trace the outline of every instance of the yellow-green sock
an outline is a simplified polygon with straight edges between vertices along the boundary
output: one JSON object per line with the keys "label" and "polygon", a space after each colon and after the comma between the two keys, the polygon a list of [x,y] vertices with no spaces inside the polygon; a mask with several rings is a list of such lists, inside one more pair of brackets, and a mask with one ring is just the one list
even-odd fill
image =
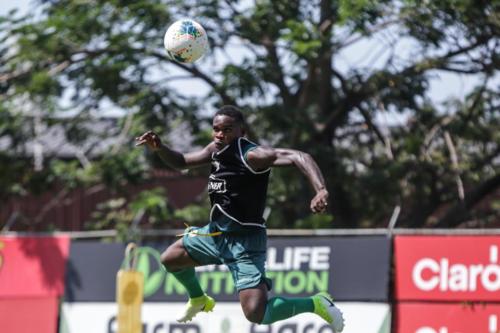
{"label": "yellow-green sock", "polygon": [[195,298],[204,295],[204,293],[202,289],[196,276],[194,268],[188,268],[183,270],[174,272],[169,272],[184,286],[188,293],[190,298]]}
{"label": "yellow-green sock", "polygon": [[314,304],[312,298],[291,298],[275,297],[268,300],[264,317],[261,324],[270,324],[280,320],[283,320],[294,316],[301,313],[310,312],[314,312]]}

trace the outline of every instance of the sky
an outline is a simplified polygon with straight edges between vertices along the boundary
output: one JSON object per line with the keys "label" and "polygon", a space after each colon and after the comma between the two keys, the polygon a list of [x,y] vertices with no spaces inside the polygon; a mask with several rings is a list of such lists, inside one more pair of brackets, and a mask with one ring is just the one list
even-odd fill
{"label": "sky", "polygon": [[16,8],[21,12],[19,13],[24,13],[29,7],[31,0],[14,0],[16,1],[8,0],[0,0],[0,15],[4,15],[8,13],[11,9],[16,9]]}

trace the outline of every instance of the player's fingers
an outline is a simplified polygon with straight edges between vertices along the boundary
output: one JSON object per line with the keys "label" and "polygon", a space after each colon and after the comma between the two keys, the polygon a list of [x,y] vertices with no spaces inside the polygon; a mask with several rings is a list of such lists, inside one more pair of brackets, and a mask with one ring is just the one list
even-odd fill
{"label": "player's fingers", "polygon": [[137,138],[135,139],[138,140],[145,140],[149,138],[151,138],[155,136],[155,133],[151,131],[148,131],[146,132]]}
{"label": "player's fingers", "polygon": [[317,206],[318,212],[325,212],[327,207],[327,203],[323,201],[320,201]]}
{"label": "player's fingers", "polygon": [[318,203],[320,202],[315,202],[312,207],[312,211],[315,213],[318,213],[322,211],[322,208],[320,204]]}
{"label": "player's fingers", "polygon": [[314,203],[311,203],[310,206],[311,211],[314,213],[316,213],[316,209]]}

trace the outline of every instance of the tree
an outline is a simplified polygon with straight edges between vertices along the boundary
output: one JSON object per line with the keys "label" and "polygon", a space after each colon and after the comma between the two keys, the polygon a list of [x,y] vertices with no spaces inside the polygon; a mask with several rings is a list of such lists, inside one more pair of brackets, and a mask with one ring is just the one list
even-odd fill
{"label": "tree", "polygon": [[[10,152],[1,153],[7,173],[19,176],[2,178],[2,196],[12,195],[21,188],[32,191],[38,183],[61,178],[49,165],[35,172],[25,163],[19,163],[13,152],[29,158],[21,143],[28,137],[36,138],[37,126],[62,121],[60,115],[70,111],[74,114],[68,134],[77,133],[76,142],[84,142],[89,136],[77,122],[112,107],[124,110],[122,137],[130,138],[149,128],[164,134],[180,123],[187,124],[193,134],[192,145],[206,144],[210,139],[207,112],[223,104],[236,104],[247,112],[255,135],[263,143],[308,150],[320,163],[332,195],[330,216],[310,216],[304,199],[311,195],[307,182],[291,170],[278,170],[274,173],[270,196],[270,226],[330,226],[349,227],[385,226],[396,205],[402,208],[399,225],[416,227],[427,226],[453,227],[468,222],[485,226],[499,218],[494,203],[479,212],[475,204],[499,190],[499,93],[498,89],[499,41],[498,1],[445,0],[426,3],[410,0],[399,1],[337,0],[298,1],[264,0],[254,2],[213,0],[187,1],[40,1],[39,15],[6,17],[2,19],[3,43],[0,68],[1,118],[0,137],[10,143]],[[168,60],[162,48],[162,37],[167,25],[180,17],[196,17],[208,31],[212,52],[201,62],[187,65]],[[71,179],[87,179],[89,183],[107,182],[114,187],[128,168],[109,169],[128,160],[137,171],[127,175],[126,181],[137,181],[146,174],[142,158],[132,149],[130,140],[121,140],[111,152],[92,162],[92,171],[83,172],[85,165],[76,165]],[[447,72],[477,80],[477,86],[463,98],[439,104],[429,96],[433,76]],[[374,50],[367,50],[367,62],[345,66],[341,61],[351,46],[380,40]],[[177,83],[186,79],[209,88],[206,96],[193,95],[183,90],[190,85]],[[387,115],[401,115],[402,123],[380,121]],[[26,102],[32,103],[28,114],[18,111]]]}

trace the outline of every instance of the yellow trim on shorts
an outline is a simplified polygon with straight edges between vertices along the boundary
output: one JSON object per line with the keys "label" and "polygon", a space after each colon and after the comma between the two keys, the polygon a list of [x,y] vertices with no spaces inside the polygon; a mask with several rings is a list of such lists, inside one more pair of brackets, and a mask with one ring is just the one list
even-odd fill
{"label": "yellow trim on shorts", "polygon": [[187,223],[184,223],[185,226],[187,231],[181,234],[176,235],[177,237],[181,237],[185,235],[197,236],[208,237],[212,237],[221,235],[223,233],[220,231],[214,232],[206,234],[195,232],[197,231],[195,230],[199,228],[189,226]]}

